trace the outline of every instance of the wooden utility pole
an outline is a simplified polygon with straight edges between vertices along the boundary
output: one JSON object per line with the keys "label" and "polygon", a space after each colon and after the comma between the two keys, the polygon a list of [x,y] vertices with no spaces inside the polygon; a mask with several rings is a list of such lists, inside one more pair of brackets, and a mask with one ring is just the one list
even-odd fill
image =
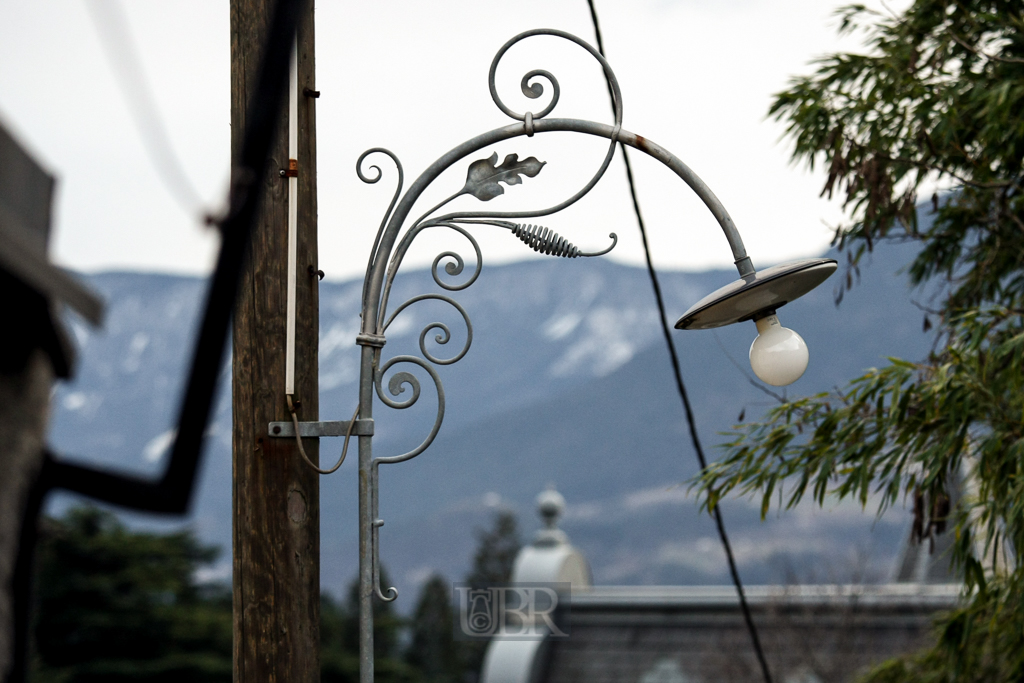
{"label": "wooden utility pole", "polygon": [[[303,461],[293,440],[268,438],[268,422],[290,420],[285,393],[285,366],[288,233],[288,181],[279,171],[289,169],[287,97],[267,176],[253,186],[262,194],[259,217],[252,236],[249,259],[241,281],[233,328],[233,521],[234,678],[235,682],[319,682],[319,475]],[[296,286],[295,396],[299,421],[318,420],[318,311],[314,45],[313,5],[311,1],[298,34],[298,210]],[[249,98],[255,90],[256,73],[272,8],[271,0],[230,0],[232,159],[238,159]],[[305,450],[314,463],[319,460],[317,439],[306,439]]]}

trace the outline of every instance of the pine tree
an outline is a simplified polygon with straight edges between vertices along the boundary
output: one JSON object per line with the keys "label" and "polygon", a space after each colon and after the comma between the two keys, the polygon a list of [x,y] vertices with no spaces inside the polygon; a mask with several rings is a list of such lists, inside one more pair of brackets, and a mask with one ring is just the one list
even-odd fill
{"label": "pine tree", "polygon": [[515,514],[507,509],[495,514],[491,528],[487,530],[478,529],[476,533],[478,544],[474,555],[472,570],[465,580],[474,588],[482,588],[507,583],[511,580],[513,565],[521,546]]}
{"label": "pine tree", "polygon": [[63,518],[45,520],[39,547],[36,582],[37,603],[34,636],[36,654],[35,681],[85,682],[90,681],[231,681],[232,670],[232,623],[230,591],[222,588],[200,586],[195,579],[196,570],[216,558],[217,549],[200,544],[189,530],[165,535],[128,530],[113,514],[94,507],[71,509]]}
{"label": "pine tree", "polygon": [[454,632],[451,584],[440,575],[434,574],[423,585],[411,625],[411,638],[406,654],[406,661],[419,672],[420,680],[426,683],[461,683],[464,663],[459,642],[454,640]]}
{"label": "pine tree", "polygon": [[321,683],[357,683],[359,679],[359,660],[357,635],[355,641],[350,637],[350,618],[343,604],[334,599],[330,593],[322,592],[321,596],[320,609],[320,645]]}
{"label": "pine tree", "polygon": [[[466,580],[472,589],[481,589],[506,584],[511,581],[514,562],[521,546],[516,515],[507,509],[496,513],[493,519],[491,528],[487,530],[478,529],[476,533],[478,544],[474,555],[472,568]],[[479,675],[486,652],[486,642],[470,641],[464,643],[467,678],[473,680]]]}
{"label": "pine tree", "polygon": [[[415,672],[403,661],[401,633],[405,626],[405,620],[396,613],[392,602],[385,602],[374,597],[372,601],[374,622],[374,666],[375,680],[384,683],[398,683],[415,680]],[[340,614],[340,633],[341,653],[332,656],[332,660],[338,664],[338,668],[330,671],[331,680],[358,682],[359,624],[359,585],[358,577],[350,584],[346,603],[343,610],[334,610],[333,614]],[[380,567],[380,585],[386,588],[391,585],[385,567]],[[352,662],[354,657],[355,669],[350,668]],[[355,678],[347,678],[353,674]]]}

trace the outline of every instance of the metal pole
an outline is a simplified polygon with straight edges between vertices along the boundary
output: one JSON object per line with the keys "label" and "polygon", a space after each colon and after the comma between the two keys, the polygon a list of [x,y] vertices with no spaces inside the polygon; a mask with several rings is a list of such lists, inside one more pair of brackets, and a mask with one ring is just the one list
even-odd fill
{"label": "metal pole", "polygon": [[[373,683],[374,675],[373,591],[372,514],[371,468],[372,456],[372,436],[359,436],[358,480],[359,514],[359,641],[360,683]],[[360,419],[372,419],[372,394],[375,348],[365,343],[361,349],[360,409],[359,414]]]}

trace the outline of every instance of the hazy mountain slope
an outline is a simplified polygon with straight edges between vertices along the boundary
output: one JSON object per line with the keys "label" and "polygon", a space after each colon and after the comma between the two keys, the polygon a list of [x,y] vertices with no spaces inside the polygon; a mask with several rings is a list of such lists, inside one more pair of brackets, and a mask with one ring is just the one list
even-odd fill
{"label": "hazy mountain slope", "polygon": [[[473,321],[473,344],[464,360],[439,370],[447,396],[446,419],[435,445],[415,461],[382,469],[382,555],[404,595],[434,567],[458,579],[474,546],[473,529],[486,523],[490,508],[499,503],[518,510],[525,529],[534,529],[532,499],[547,482],[555,482],[571,504],[565,528],[593,562],[597,580],[604,582],[717,582],[725,580],[724,565],[709,522],[698,515],[684,485],[696,466],[657,321],[646,271],[601,260],[546,260],[485,268],[477,283],[454,295]],[[105,329],[95,333],[75,324],[82,360],[77,378],[55,392],[51,440],[60,452],[81,454],[88,460],[154,473],[162,465],[205,283],[196,279],[147,274],[105,273],[88,278],[108,299],[109,315]],[[893,274],[911,255],[905,250],[885,251],[885,259],[862,269],[862,281],[836,310],[829,285],[781,311],[783,324],[798,330],[812,348],[809,372],[789,391],[802,393],[825,390],[890,355],[921,358],[929,342],[902,278]],[[790,569],[802,575],[851,574],[850,552],[870,552],[876,574],[888,565],[902,540],[904,519],[897,513],[870,531],[874,516],[845,508],[824,515],[802,510],[761,525],[748,505],[731,505],[727,519],[747,581],[778,580]],[[756,332],[751,324],[714,332],[674,333],[708,456],[742,409],[751,420],[773,399],[748,384],[746,351]],[[358,350],[355,346],[360,283],[321,283],[321,419],[346,419],[354,407]],[[336,592],[355,573],[355,463],[348,463],[322,484],[323,584]],[[230,406],[227,394],[219,398],[195,509],[189,520],[209,542],[230,543]],[[466,334],[460,315],[446,303],[426,302],[403,311],[390,328],[384,358],[415,351],[422,328],[435,319],[445,321],[453,331],[452,343],[427,347],[442,358],[456,354]],[[416,445],[433,424],[433,390],[425,384],[423,405],[405,412],[377,407],[377,454],[395,454]],[[736,277],[730,272],[661,274],[672,319],[700,297]],[[391,310],[411,295],[440,290],[425,272],[413,272],[397,280]],[[341,440],[324,440],[323,460],[334,459]]]}

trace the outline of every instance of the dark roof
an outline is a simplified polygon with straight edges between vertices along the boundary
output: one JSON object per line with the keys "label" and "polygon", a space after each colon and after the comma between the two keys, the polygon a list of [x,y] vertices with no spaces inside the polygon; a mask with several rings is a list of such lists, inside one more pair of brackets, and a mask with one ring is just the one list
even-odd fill
{"label": "dark roof", "polygon": [[[646,683],[690,683],[762,680],[734,590],[730,587],[604,587],[571,597],[570,638],[546,640],[539,680],[548,683],[595,683],[619,681]],[[956,605],[960,590],[958,585],[893,584],[880,586],[747,587],[747,596],[774,679],[780,683],[809,683],[853,680],[856,673],[885,659],[924,647],[935,615]]]}

